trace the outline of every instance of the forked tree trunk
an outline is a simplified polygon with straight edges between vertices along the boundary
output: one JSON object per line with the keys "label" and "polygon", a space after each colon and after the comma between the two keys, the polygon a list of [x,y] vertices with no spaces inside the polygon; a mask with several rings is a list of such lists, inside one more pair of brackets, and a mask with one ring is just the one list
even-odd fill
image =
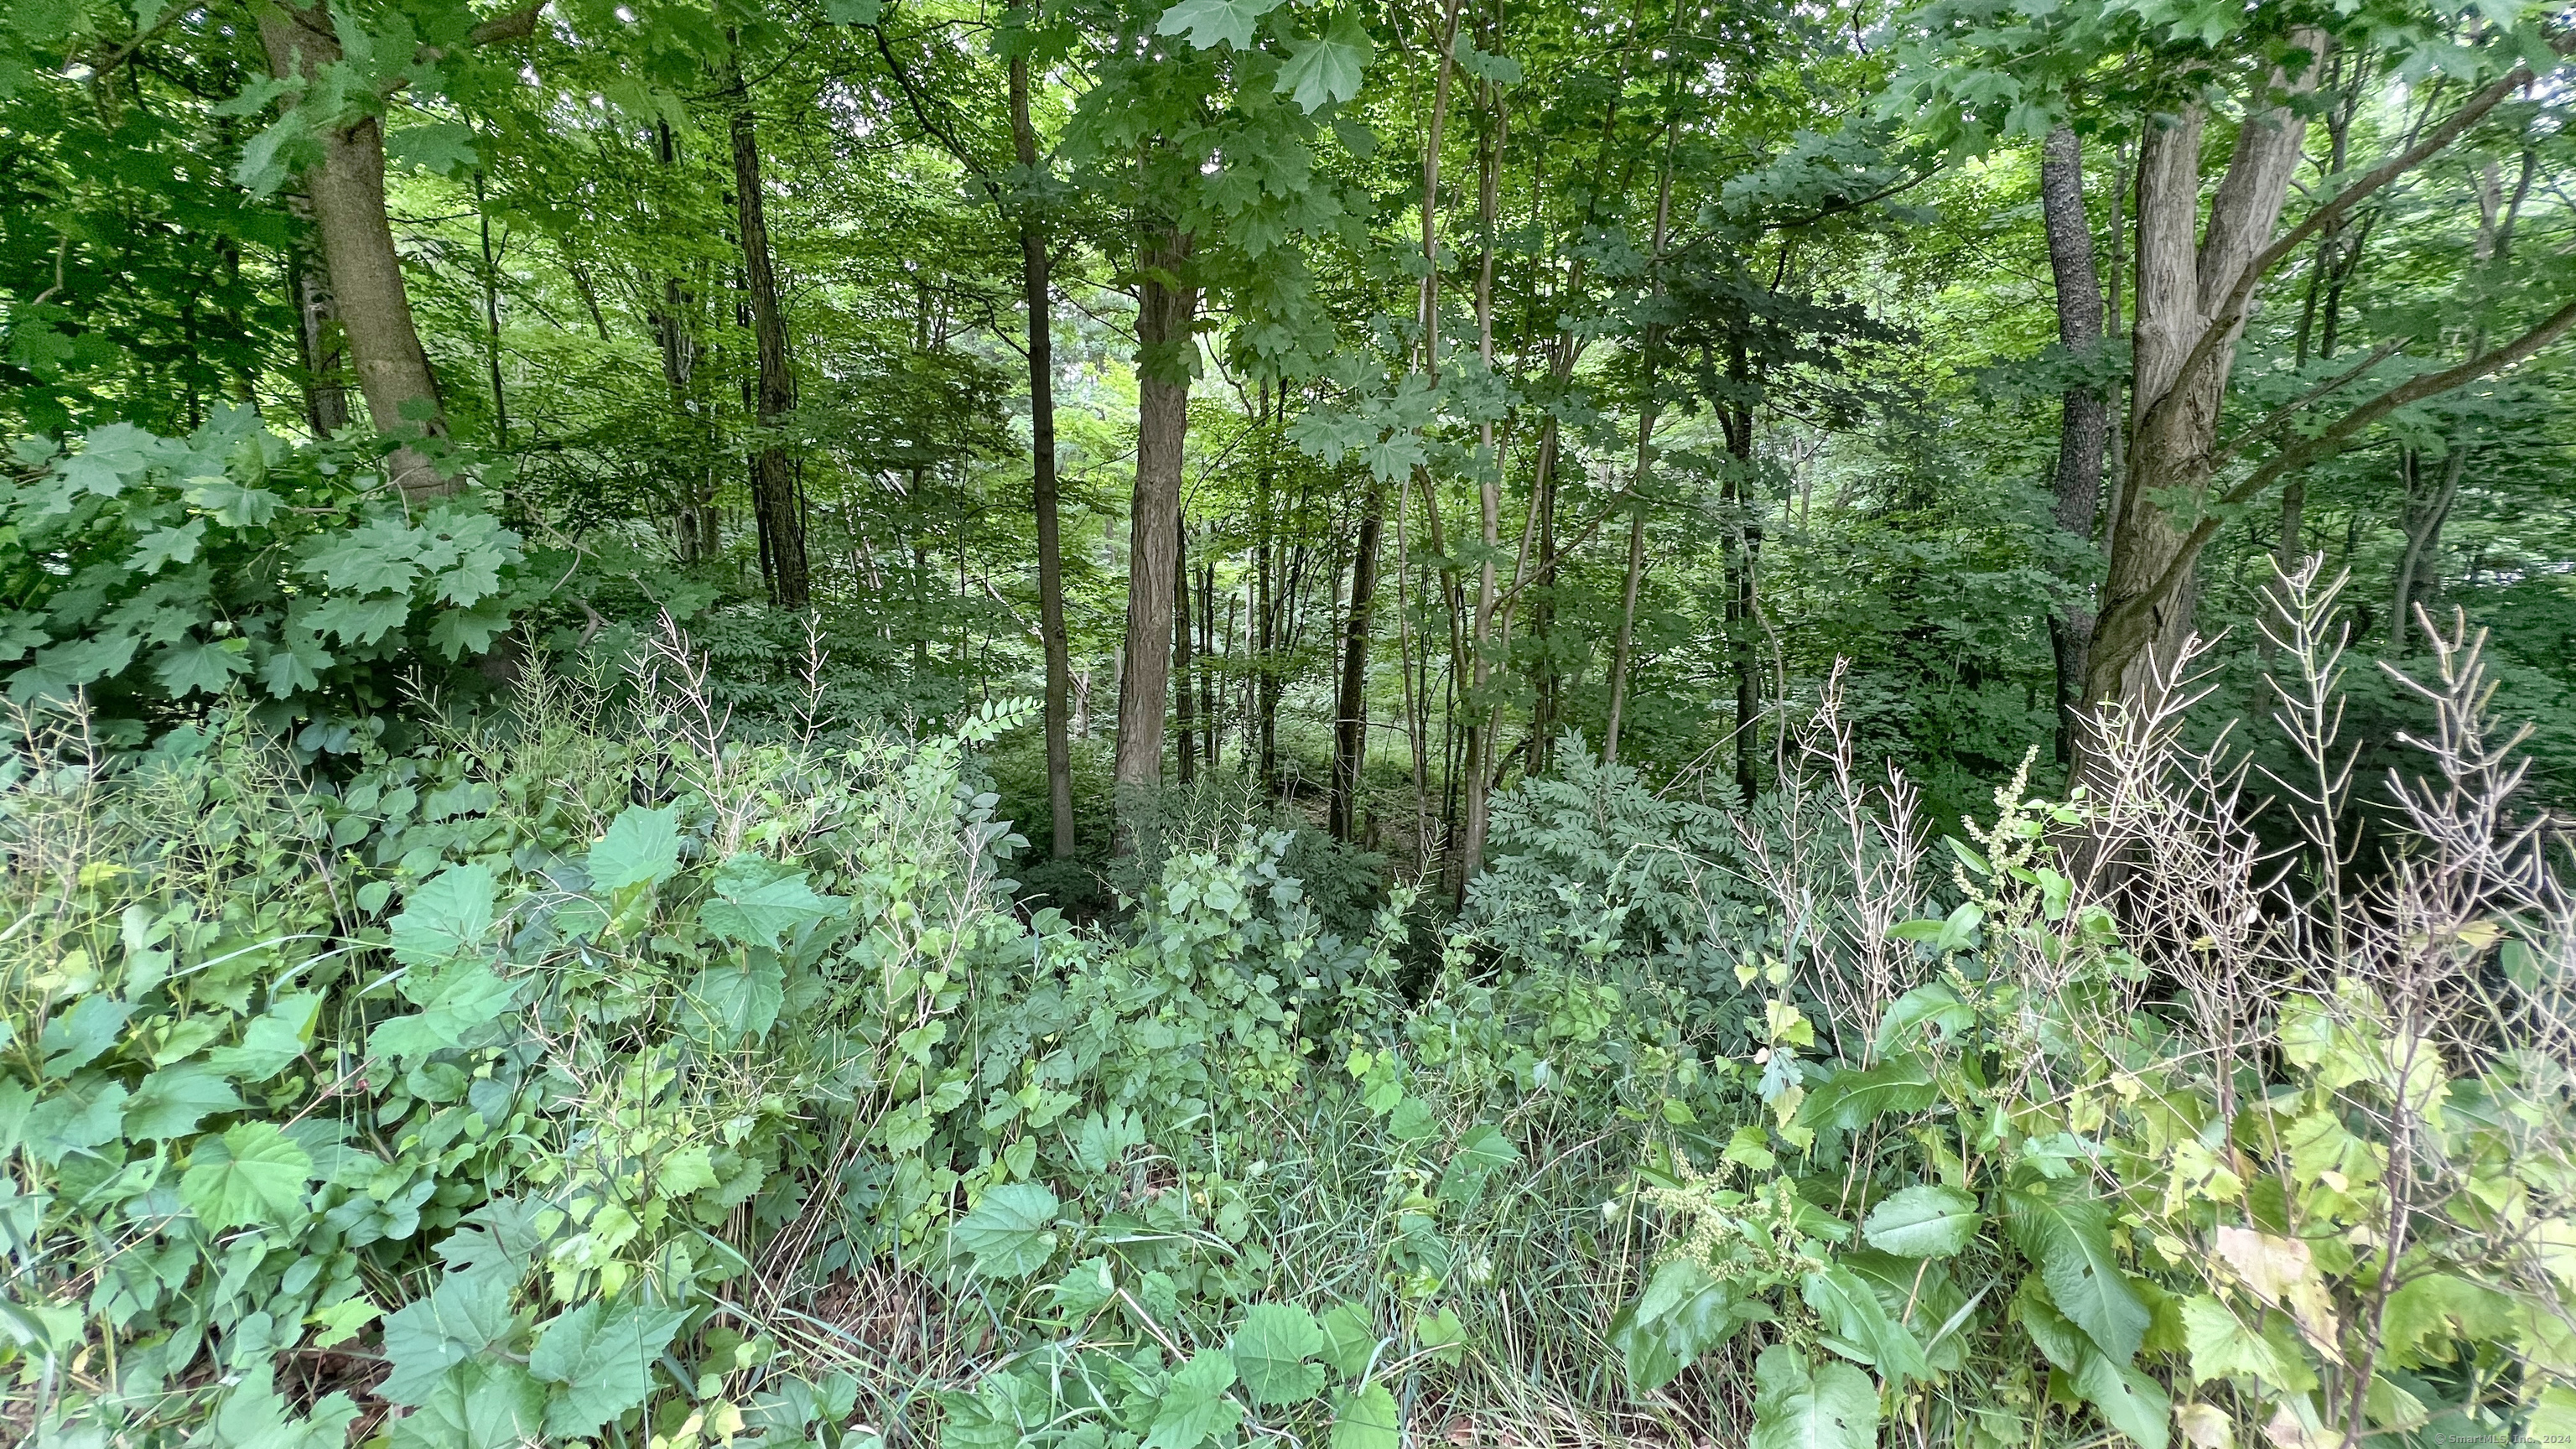
{"label": "forked tree trunk", "polygon": [[[739,231],[756,348],[756,421],[764,431],[781,426],[796,406],[796,388],[789,361],[787,332],[765,220],[764,194],[755,122],[737,61],[733,67],[730,127]],[[801,489],[791,457],[774,437],[765,437],[751,458],[750,481],[764,577],[771,603],[781,609],[802,610],[808,606],[810,589]]]}
{"label": "forked tree trunk", "polygon": [[[2254,108],[2240,127],[2232,158],[2211,201],[2205,232],[2199,227],[2204,112],[2197,104],[2151,122],[2141,148],[2137,193],[2138,265],[2133,351],[2134,388],[2126,478],[2101,608],[2086,660],[2085,702],[2143,700],[2153,676],[2192,631],[2198,544],[2164,501],[2197,494],[2214,476],[2220,408],[2246,315],[2247,275],[2272,242],[2307,124],[2282,98],[2313,91],[2320,67],[2310,63],[2294,78],[2275,72],[2268,82],[2274,104]],[[2324,41],[2308,31],[2307,42],[2321,57]]]}
{"label": "forked tree trunk", "polygon": [[[321,161],[305,170],[304,179],[330,280],[330,291],[371,423],[379,432],[393,436],[445,435],[437,385],[417,333],[386,206],[382,136],[378,119],[369,116],[323,130]],[[258,9],[259,32],[274,75],[317,80],[322,69],[342,58],[327,11],[271,3]],[[439,473],[420,449],[401,445],[387,458],[387,474],[409,499],[426,500],[455,492],[458,482]]]}
{"label": "forked tree trunk", "polygon": [[1182,469],[1190,375],[1188,356],[1198,293],[1177,275],[1187,264],[1193,240],[1185,233],[1162,231],[1151,235],[1143,246],[1138,320],[1138,445],[1131,511],[1128,614],[1113,777],[1119,792],[1117,850],[1123,854],[1135,850],[1134,813],[1160,784],[1176,600]]}
{"label": "forked tree trunk", "polygon": [[[2102,295],[2095,267],[2092,234],[2083,196],[2081,144],[2071,129],[2060,126],[2047,135],[2042,152],[2040,193],[2054,283],[2060,342],[2069,352],[2090,357],[2103,335]],[[2059,449],[2054,480],[2055,526],[2078,542],[2090,539],[2100,494],[2107,435],[2107,407],[2099,390],[2089,386],[2068,389],[2063,395]],[[2093,627],[2093,610],[2081,600],[2087,580],[2068,578],[2065,597],[2048,621],[2056,668],[2057,760],[2071,764],[2085,674],[2084,655]]]}

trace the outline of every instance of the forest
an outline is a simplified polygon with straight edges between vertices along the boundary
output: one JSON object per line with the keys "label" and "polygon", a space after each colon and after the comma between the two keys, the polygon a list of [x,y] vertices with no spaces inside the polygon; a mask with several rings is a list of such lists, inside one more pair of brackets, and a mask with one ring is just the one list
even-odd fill
{"label": "forest", "polygon": [[1629,1444],[1757,1449],[2370,1449],[2576,1441],[2576,7],[2549,0],[807,0],[8,0],[0,61],[0,1442],[56,1449],[1159,1449]]}

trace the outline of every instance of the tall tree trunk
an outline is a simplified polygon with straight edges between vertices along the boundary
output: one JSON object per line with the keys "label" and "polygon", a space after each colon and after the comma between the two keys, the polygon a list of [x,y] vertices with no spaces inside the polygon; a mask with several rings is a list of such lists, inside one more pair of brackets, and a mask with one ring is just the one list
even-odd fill
{"label": "tall tree trunk", "polygon": [[1131,501],[1129,599],[1124,670],[1120,685],[1114,781],[1120,793],[1117,849],[1123,854],[1136,848],[1133,814],[1160,783],[1176,600],[1182,470],[1197,291],[1177,274],[1188,265],[1193,238],[1174,230],[1149,234],[1140,255],[1140,303],[1137,322],[1139,406],[1136,475]]}
{"label": "tall tree trunk", "polygon": [[1205,762],[1212,773],[1220,763],[1220,692],[1218,663],[1220,647],[1230,647],[1232,598],[1228,599],[1229,619],[1225,643],[1221,645],[1216,623],[1214,567],[1213,559],[1202,562],[1198,595],[1201,612],[1201,683]]}
{"label": "tall tree trunk", "polygon": [[1755,412],[1749,399],[1750,369],[1745,347],[1740,338],[1731,350],[1729,367],[1742,400],[1720,411],[1721,426],[1732,462],[1722,489],[1727,515],[1722,545],[1727,594],[1724,615],[1734,692],[1734,722],[1731,738],[1735,779],[1742,804],[1751,805],[1758,784],[1754,758],[1759,746],[1759,677],[1752,635],[1755,624],[1755,576],[1761,533],[1752,505]]}
{"label": "tall tree trunk", "polygon": [[[330,289],[370,421],[380,434],[444,435],[445,425],[436,382],[418,336],[385,201],[383,138],[377,118],[366,116],[323,131],[321,162],[306,169],[304,180],[330,278]],[[318,81],[321,70],[342,57],[327,11],[280,4],[258,8],[259,32],[274,75]],[[407,497],[417,500],[450,495],[459,483],[439,473],[420,449],[401,445],[387,458],[387,474]]]}
{"label": "tall tree trunk", "polygon": [[[1072,793],[1068,730],[1071,668],[1063,597],[1058,470],[1055,435],[1051,289],[1052,253],[1037,201],[1023,202],[1019,222],[1031,400],[1033,484],[1042,649],[1045,675],[1043,728],[1051,815],[1051,854],[1058,859],[1071,857],[1077,846]],[[1029,185],[1034,186],[1039,161],[1030,109],[1030,85],[1026,53],[1014,51],[1009,68],[1009,98],[1015,154]]]}
{"label": "tall tree trunk", "polygon": [[[1645,488],[1652,459],[1651,444],[1660,406],[1655,393],[1663,332],[1661,321],[1649,321],[1644,334],[1642,391],[1639,406],[1634,467],[1631,476],[1631,525],[1622,594],[1622,611],[1613,654],[1610,701],[1603,741],[1603,763],[1616,763],[1631,664],[1636,606],[1644,569],[1646,504]],[[1674,158],[1678,135],[1678,121],[1668,122],[1666,144],[1659,171],[1657,203],[1650,256],[1652,269],[1651,296],[1660,303],[1664,288],[1660,270],[1668,234]]]}
{"label": "tall tree trunk", "polygon": [[[697,324],[697,297],[677,270],[662,276],[659,297],[647,306],[647,320],[658,350],[675,413],[684,426],[701,426],[689,407],[695,394],[696,365],[702,346]],[[703,470],[676,481],[680,492],[674,520],[674,553],[682,564],[714,558],[720,550],[719,511],[715,502],[712,474]],[[657,120],[655,128],[656,160],[666,174],[678,164],[678,139],[667,120]],[[716,451],[712,436],[707,440],[710,458]]]}
{"label": "tall tree trunk", "polygon": [[[740,239],[755,339],[757,376],[756,423],[765,433],[781,426],[796,406],[796,388],[789,361],[787,332],[765,220],[764,195],[755,121],[737,58],[732,64],[730,132]],[[804,610],[810,601],[802,492],[793,461],[773,435],[765,436],[751,459],[751,489],[765,582],[771,603],[781,609]]]}
{"label": "tall tree trunk", "polygon": [[501,334],[498,277],[498,254],[494,248],[483,173],[479,169],[474,173],[473,184],[480,240],[482,289],[486,328],[486,359],[494,411],[494,445],[497,450],[508,449],[508,415],[501,360]]}
{"label": "tall tree trunk", "polygon": [[1191,574],[1185,525],[1179,529],[1175,545],[1173,631],[1172,692],[1175,704],[1176,764],[1179,782],[1187,785],[1196,779],[1195,745],[1197,736],[1193,674]]}
{"label": "tall tree trunk", "polygon": [[1358,829],[1358,800],[1367,749],[1367,711],[1365,687],[1384,507],[1384,488],[1372,481],[1358,531],[1336,706],[1336,736],[1329,826],[1333,835],[1345,841],[1356,840]]}
{"label": "tall tree trunk", "polygon": [[[2156,666],[2169,659],[2192,630],[2197,554],[2208,535],[2183,526],[2160,500],[2198,495],[2214,477],[2220,408],[2262,258],[2270,246],[2300,153],[2306,122],[2289,103],[2316,88],[2322,66],[2308,63],[2295,78],[2276,71],[2241,126],[2229,164],[2210,203],[2205,232],[2199,227],[2204,112],[2196,103],[2150,124],[2141,148],[2137,194],[2138,265],[2128,468],[2102,601],[2086,662],[2086,700],[2142,701]],[[2304,31],[2298,40],[2321,59],[2326,44],[2316,31]]]}
{"label": "tall tree trunk", "polygon": [[[1501,662],[1495,658],[1499,596],[1496,563],[1500,540],[1500,485],[1505,462],[1492,420],[1479,425],[1478,504],[1482,548],[1468,677],[1463,699],[1471,722],[1465,744],[1465,822],[1458,854],[1459,891],[1481,871],[1488,828],[1490,792],[1497,777],[1496,757],[1501,710],[1488,685]],[[1494,276],[1500,154],[1508,135],[1508,117],[1491,82],[1482,87],[1482,107],[1491,118],[1478,137],[1480,257],[1473,298],[1481,366],[1490,377],[1494,363]]]}
{"label": "tall tree trunk", "polygon": [[[2102,294],[2096,273],[2092,232],[2084,201],[2081,145],[2071,128],[2060,126],[2048,134],[2042,149],[2040,194],[2054,283],[2060,343],[2070,352],[2090,359],[2103,335]],[[2075,543],[2090,541],[2099,500],[2107,435],[2107,407],[2099,389],[2085,385],[2064,392],[2054,486],[2056,526]],[[2082,602],[2088,580],[2069,577],[2060,606],[2048,618],[2056,670],[2056,757],[2061,764],[2071,764],[2085,675],[2084,658],[2093,627],[2093,611]]]}
{"label": "tall tree trunk", "polygon": [[[288,283],[298,315],[298,351],[307,421],[318,437],[335,433],[348,424],[345,335],[339,326],[327,271],[320,258],[299,244],[288,251]],[[310,207],[299,199],[290,205],[309,215]]]}

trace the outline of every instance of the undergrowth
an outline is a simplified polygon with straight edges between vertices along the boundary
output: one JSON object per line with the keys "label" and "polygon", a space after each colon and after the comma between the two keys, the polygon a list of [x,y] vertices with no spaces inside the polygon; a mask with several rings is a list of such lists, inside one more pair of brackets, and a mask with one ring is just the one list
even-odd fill
{"label": "undergrowth", "polygon": [[[44,1444],[773,1446],[1550,1443],[2341,1445],[2576,1433],[2576,1174],[2567,1127],[2576,913],[2549,867],[2555,837],[2514,811],[2512,741],[2493,734],[2475,642],[2449,638],[2401,851],[2352,862],[2327,588],[2291,579],[2279,723],[2307,769],[2250,778],[2232,752],[2181,748],[2188,656],[2156,710],[2104,721],[2084,789],[2040,800],[2019,776],[1933,849],[1907,781],[1862,774],[1830,691],[1779,791],[1737,811],[1657,800],[1630,773],[1579,762],[1498,802],[1492,865],[1445,937],[1408,941],[1412,891],[1369,892],[1286,829],[1188,801],[1103,925],[1014,900],[1022,841],[974,782],[1025,706],[990,707],[944,737],[734,730],[687,641],[668,634],[614,678],[525,677],[508,716],[426,726],[423,744],[317,777],[232,709],[138,754],[107,750],[70,717],[28,718],[0,785],[6,876],[0,1089],[10,1426]],[[2308,835],[2303,856],[2267,855],[2249,825],[2261,796]]]}

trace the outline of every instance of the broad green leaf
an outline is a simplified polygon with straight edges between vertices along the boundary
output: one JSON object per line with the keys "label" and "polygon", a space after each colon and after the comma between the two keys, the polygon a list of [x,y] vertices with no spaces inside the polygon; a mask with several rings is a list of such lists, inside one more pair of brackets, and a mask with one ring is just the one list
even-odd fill
{"label": "broad green leaf", "polygon": [[2038,1266],[2053,1303],[2116,1364],[2126,1366],[2133,1360],[2151,1318],[2148,1308],[2128,1282],[2113,1256],[2105,1209],[2097,1202],[2072,1201],[2041,1193],[2016,1191],[2006,1194],[2004,1216],[2008,1236],[2025,1257]]}
{"label": "broad green leaf", "polygon": [[1685,1256],[1660,1265],[1643,1293],[1614,1318],[1608,1337],[1621,1351],[1629,1383],[1638,1392],[1651,1392],[1671,1382],[1702,1353],[1724,1342],[1747,1320],[1736,1312],[1740,1302],[1731,1284],[1713,1277],[1701,1263]]}
{"label": "broad green leaf", "polygon": [[2405,1282],[2390,1296],[2382,1315],[2381,1334],[2388,1361],[2399,1367],[2417,1367],[2448,1360],[2455,1339],[2476,1343],[2506,1338],[2512,1334],[2513,1314],[2511,1299],[2493,1289],[2450,1274],[2428,1273]]}
{"label": "broad green leaf", "polygon": [[392,1438],[393,1449],[519,1449],[544,1442],[545,1388],[519,1364],[479,1357],[459,1362],[442,1374],[414,1412],[397,1423]]}
{"label": "broad green leaf", "polygon": [[546,1405],[543,1425],[548,1434],[574,1438],[589,1437],[627,1411],[642,1405],[651,1385],[651,1369],[688,1315],[684,1309],[630,1304],[610,1308],[594,1301],[568,1310],[543,1328],[528,1361],[535,1378],[563,1387]]}
{"label": "broad green leaf", "polygon": [[253,1083],[268,1081],[304,1055],[322,1003],[322,994],[307,992],[272,998],[266,1012],[246,1025],[239,1045],[220,1047],[209,1053],[208,1065],[219,1075],[236,1082]]}
{"label": "broad green leaf", "polygon": [[1355,1393],[1335,1393],[1329,1449],[1399,1449],[1402,1440],[1400,1411],[1391,1391],[1384,1384],[1371,1382]]}
{"label": "broad green leaf", "polygon": [[125,566],[128,570],[148,576],[171,564],[183,565],[194,561],[203,542],[208,520],[198,517],[177,528],[159,527],[140,537],[134,554],[127,559]]}
{"label": "broad green leaf", "polygon": [[811,889],[802,870],[786,870],[757,857],[737,855],[720,868],[714,881],[716,896],[700,906],[700,923],[720,938],[740,944],[777,947],[784,938],[842,914],[848,902],[820,896]]}
{"label": "broad green leaf", "polygon": [[193,1132],[203,1117],[240,1108],[243,1100],[222,1077],[200,1062],[182,1062],[147,1076],[127,1104],[123,1132],[132,1141],[180,1138]]}
{"label": "broad green leaf", "polygon": [[1325,1366],[1311,1361],[1326,1350],[1325,1335],[1312,1314],[1299,1305],[1264,1303],[1249,1307],[1229,1346],[1241,1383],[1256,1405],[1296,1404],[1313,1398],[1325,1387]]}
{"label": "broad green leaf", "polygon": [[1826,1333],[1825,1346],[1858,1362],[1875,1367],[1892,1383],[1930,1378],[1930,1368],[1913,1333],[1887,1313],[1874,1290],[1849,1270],[1831,1265],[1802,1275],[1802,1300],[1818,1314]]}
{"label": "broad green leaf", "polygon": [[680,848],[677,806],[652,809],[635,806],[622,811],[588,852],[586,867],[596,889],[612,892],[647,882],[657,882],[668,878],[678,869]]}
{"label": "broad green leaf", "polygon": [[1945,1257],[1957,1253],[1973,1240],[1982,1221],[1975,1197],[1947,1186],[1921,1184],[1903,1189],[1880,1203],[1862,1223],[1863,1236],[1873,1248],[1911,1258]]}
{"label": "broad green leaf", "polygon": [[1436,1194],[1443,1206],[1470,1207],[1481,1197],[1492,1175],[1519,1162],[1521,1156],[1506,1136],[1489,1124],[1480,1124],[1464,1133],[1440,1180]]}
{"label": "broad green leaf", "polygon": [[388,165],[415,167],[436,175],[453,176],[471,169],[478,163],[468,127],[455,122],[435,122],[389,130],[384,136],[383,145]]}
{"label": "broad green leaf", "polygon": [[1746,1449],[1876,1449],[1880,1399],[1875,1385],[1859,1371],[1839,1362],[1810,1363],[1796,1348],[1776,1343],[1762,1351],[1755,1368],[1755,1422]]}
{"label": "broad green leaf", "polygon": [[38,1048],[45,1053],[44,1070],[48,1076],[63,1077],[87,1065],[115,1044],[133,1010],[127,1003],[105,994],[82,996],[67,1009],[53,1014],[38,1037]]}
{"label": "broad green leaf", "polygon": [[396,1403],[419,1405],[429,1401],[450,1367],[475,1356],[509,1336],[514,1325],[511,1297],[519,1275],[484,1267],[470,1272],[447,1272],[428,1298],[413,1301],[385,1320],[382,1351],[392,1370],[378,1388],[379,1395]]}
{"label": "broad green leaf", "polygon": [[428,966],[480,949],[493,926],[496,884],[490,868],[474,864],[450,867],[410,892],[401,911],[389,921],[394,958],[408,966]]}
{"label": "broad green leaf", "polygon": [[466,1033],[493,1020],[512,1007],[527,977],[501,978],[487,964],[460,961],[444,970],[420,975],[405,980],[406,993],[418,989],[424,1010],[384,1020],[371,1031],[367,1044],[371,1056],[402,1061],[460,1045]]}
{"label": "broad green leaf", "polygon": [[1863,1072],[1845,1068],[1811,1089],[1799,1109],[1799,1119],[1808,1126],[1855,1130],[1886,1115],[1917,1112],[1932,1104],[1938,1093],[1929,1064],[1911,1055],[1895,1058]]}
{"label": "broad green leaf", "polygon": [[2226,1305],[2206,1293],[2183,1301],[2181,1315],[2194,1378],[2203,1382],[2239,1377],[2254,1379],[2276,1393],[2303,1393],[2315,1388],[2318,1380],[2303,1351],[2291,1341],[2287,1321],[2275,1315],[2266,1315],[2282,1329],[2277,1335],[2249,1328]]}
{"label": "broad green leaf", "polygon": [[2072,1376],[2075,1389],[2099,1412],[2104,1422],[2147,1449],[2165,1449],[2169,1442],[2172,1406],[2170,1397],[2155,1380],[2133,1368],[2120,1366],[2097,1353],[2087,1358]]}
{"label": "broad green leaf", "polygon": [[1941,983],[1926,983],[1898,997],[1883,1014],[1874,1038],[1874,1046],[1882,1053],[1915,1045],[1917,1039],[1935,1028],[1945,1039],[1956,1039],[1975,1027],[1975,1009],[1960,999],[1953,989]]}
{"label": "broad green leaf", "polygon": [[1034,1183],[1013,1183],[991,1189],[953,1229],[957,1245],[975,1257],[977,1271],[991,1277],[1018,1279],[1036,1271],[1053,1255],[1057,1239],[1052,1225],[1062,1206],[1053,1191]]}
{"label": "broad green leaf", "polygon": [[185,641],[156,650],[152,658],[152,675],[174,698],[183,699],[194,693],[221,695],[236,677],[250,673],[252,668],[240,639],[213,642]]}
{"label": "broad green leaf", "polygon": [[1257,19],[1278,5],[1282,0],[1182,0],[1162,15],[1155,30],[1162,35],[1186,34],[1192,46],[1207,50],[1222,42],[1244,51],[1252,47]]}
{"label": "broad green leaf", "polygon": [[239,1381],[223,1398],[210,1426],[210,1449],[341,1449],[348,1441],[348,1430],[359,1410],[346,1393],[332,1393],[315,1404],[309,1415],[296,1416],[285,1398],[275,1391],[272,1368],[263,1362],[243,1370]]}
{"label": "broad green leaf", "polygon": [[699,1144],[683,1148],[663,1157],[655,1177],[656,1191],[665,1198],[679,1198],[718,1184],[718,1178],[712,1166],[711,1150],[707,1145]]}
{"label": "broad green leaf", "polygon": [[746,1036],[761,1037],[775,1024],[784,1004],[785,970],[774,956],[763,953],[760,959],[741,958],[704,968],[693,977],[685,993],[695,1035],[725,1044]]}
{"label": "broad green leaf", "polygon": [[1356,97],[1362,85],[1363,73],[1374,46],[1356,12],[1346,10],[1319,39],[1291,41],[1292,58],[1281,66],[1274,90],[1290,94],[1297,105],[1311,114],[1327,104],[1345,103]]}
{"label": "broad green leaf", "polygon": [[1213,1437],[1229,1436],[1243,1415],[1242,1405],[1227,1393],[1236,1380],[1234,1362],[1222,1352],[1203,1349],[1173,1374],[1159,1402],[1142,1449],[1193,1449]]}
{"label": "broad green leaf", "polygon": [[181,1181],[181,1194],[207,1232],[220,1232],[230,1227],[260,1224],[290,1226],[305,1212],[305,1186],[314,1166],[309,1153],[270,1122],[251,1122],[232,1127],[219,1138],[202,1139],[191,1153],[191,1165]]}
{"label": "broad green leaf", "polygon": [[1381,1341],[1377,1328],[1366,1311],[1356,1304],[1343,1303],[1326,1310],[1318,1321],[1324,1341],[1321,1356],[1344,1378],[1357,1378],[1366,1373]]}

